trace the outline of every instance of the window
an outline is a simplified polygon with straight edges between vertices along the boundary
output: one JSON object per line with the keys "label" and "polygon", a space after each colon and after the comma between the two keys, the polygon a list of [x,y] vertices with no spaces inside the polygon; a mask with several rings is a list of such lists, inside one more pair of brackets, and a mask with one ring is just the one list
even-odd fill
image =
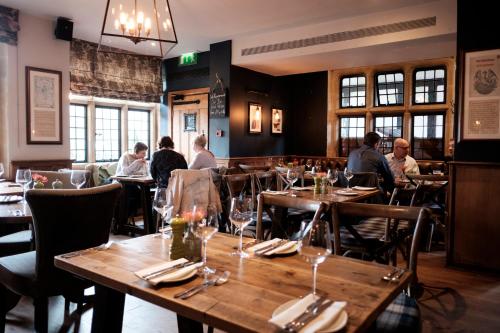
{"label": "window", "polygon": [[399,115],[400,116],[374,116],[374,122],[375,126],[374,131],[378,133],[382,137],[380,148],[379,146],[379,151],[383,154],[391,153],[393,150],[393,145],[394,139],[402,137],[403,125],[403,117]]}
{"label": "window", "polygon": [[413,115],[413,131],[412,150],[412,154],[415,159],[443,159],[444,155],[444,114],[428,114],[424,115]]}
{"label": "window", "polygon": [[445,103],[446,95],[446,72],[445,68],[441,67],[440,68],[420,69],[415,70],[414,75],[414,85],[413,104],[422,104]]}
{"label": "window", "polygon": [[365,133],[365,117],[340,117],[340,129],[339,152],[340,157],[347,157],[351,151],[359,147],[363,142],[364,137]]}
{"label": "window", "polygon": [[128,109],[128,151],[132,153],[134,150],[134,145],[138,142],[142,142],[146,144],[150,149],[148,149],[147,157],[149,158],[151,149],[150,139],[150,112],[146,110],[142,110]]}
{"label": "window", "polygon": [[86,105],[70,104],[70,158],[76,162],[87,162],[87,109]]}
{"label": "window", "polygon": [[376,74],[375,95],[375,106],[404,105],[404,76],[403,72],[392,72],[390,73],[380,73]]}
{"label": "window", "polygon": [[349,77],[343,77],[341,81],[341,103],[340,107],[343,108],[364,107],[366,104],[366,81],[364,76],[353,76]]}
{"label": "window", "polygon": [[121,143],[120,136],[120,108],[110,107],[96,106],[95,111],[95,150],[96,162],[115,161],[119,159],[121,154],[120,147]]}

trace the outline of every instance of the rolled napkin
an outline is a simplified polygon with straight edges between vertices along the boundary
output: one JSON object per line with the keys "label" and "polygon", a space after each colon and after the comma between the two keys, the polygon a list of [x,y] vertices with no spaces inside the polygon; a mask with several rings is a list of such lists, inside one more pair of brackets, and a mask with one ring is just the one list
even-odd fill
{"label": "rolled napkin", "polygon": [[[313,333],[327,327],[335,321],[339,316],[341,312],[345,307],[347,303],[345,302],[335,302],[331,305],[299,331],[301,333]],[[301,299],[286,310],[270,319],[269,322],[276,325],[284,330],[285,325],[296,318],[305,311],[308,306],[316,299],[312,294],[309,294]]]}
{"label": "rolled napkin", "polygon": [[1,195],[0,198],[0,202],[16,202],[22,200],[23,198],[22,196],[12,195]]}
{"label": "rolled napkin", "polygon": [[272,250],[265,253],[265,255],[270,255],[277,254],[284,251],[288,250],[297,245],[297,241],[289,241],[284,244]]}
{"label": "rolled napkin", "polygon": [[264,193],[272,195],[286,195],[289,193],[286,191],[276,191],[266,190]]}
{"label": "rolled napkin", "polygon": [[297,187],[293,186],[295,187],[291,187],[291,190],[300,191],[310,191],[314,190],[314,186]]}
{"label": "rolled napkin", "polygon": [[[200,262],[195,264],[180,268],[164,274],[161,274],[153,278],[147,280],[149,284],[156,285],[161,282],[167,282],[173,280],[175,280],[187,275],[191,272],[197,269],[204,264]],[[176,266],[177,265],[186,264],[190,261],[184,258],[182,258],[172,261],[165,262],[148,267],[135,272],[133,273],[137,276],[142,279],[153,273]]]}
{"label": "rolled napkin", "polygon": [[358,186],[354,186],[353,189],[358,190],[365,191],[374,190],[378,188],[376,187],[372,187]]}
{"label": "rolled napkin", "polygon": [[274,239],[262,242],[248,248],[247,249],[246,251],[252,253],[259,250],[272,245],[276,243],[281,241],[281,239],[279,238],[274,238]]}

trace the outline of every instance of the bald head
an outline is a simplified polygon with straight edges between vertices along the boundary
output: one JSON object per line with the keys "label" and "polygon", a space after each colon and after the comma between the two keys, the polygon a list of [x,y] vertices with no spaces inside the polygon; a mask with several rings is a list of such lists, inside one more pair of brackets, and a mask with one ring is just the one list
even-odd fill
{"label": "bald head", "polygon": [[394,150],[393,152],[395,157],[399,159],[403,158],[407,156],[409,151],[409,144],[407,140],[401,138],[397,138],[394,142]]}

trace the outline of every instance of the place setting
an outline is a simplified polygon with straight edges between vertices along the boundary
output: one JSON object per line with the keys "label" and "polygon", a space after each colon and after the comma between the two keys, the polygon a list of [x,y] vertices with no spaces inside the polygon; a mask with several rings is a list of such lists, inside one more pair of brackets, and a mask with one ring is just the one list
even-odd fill
{"label": "place setting", "polygon": [[252,245],[245,248],[246,252],[255,257],[268,257],[278,255],[287,255],[295,253],[297,250],[298,245],[297,241],[292,241],[278,238],[274,238],[274,239],[257,243],[252,243]]}
{"label": "place setting", "polygon": [[19,202],[23,200],[23,198],[22,196],[14,195],[0,195],[0,204],[8,204],[15,203]]}

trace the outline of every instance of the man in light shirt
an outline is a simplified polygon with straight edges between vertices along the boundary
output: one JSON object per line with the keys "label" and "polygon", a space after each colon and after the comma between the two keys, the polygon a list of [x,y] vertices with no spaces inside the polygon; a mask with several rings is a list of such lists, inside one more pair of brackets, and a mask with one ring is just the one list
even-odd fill
{"label": "man in light shirt", "polygon": [[385,155],[395,179],[403,179],[405,174],[411,174],[416,175],[420,174],[418,165],[415,159],[408,155],[409,149],[409,144],[406,140],[401,138],[397,138],[394,142],[394,148],[393,152]]}

